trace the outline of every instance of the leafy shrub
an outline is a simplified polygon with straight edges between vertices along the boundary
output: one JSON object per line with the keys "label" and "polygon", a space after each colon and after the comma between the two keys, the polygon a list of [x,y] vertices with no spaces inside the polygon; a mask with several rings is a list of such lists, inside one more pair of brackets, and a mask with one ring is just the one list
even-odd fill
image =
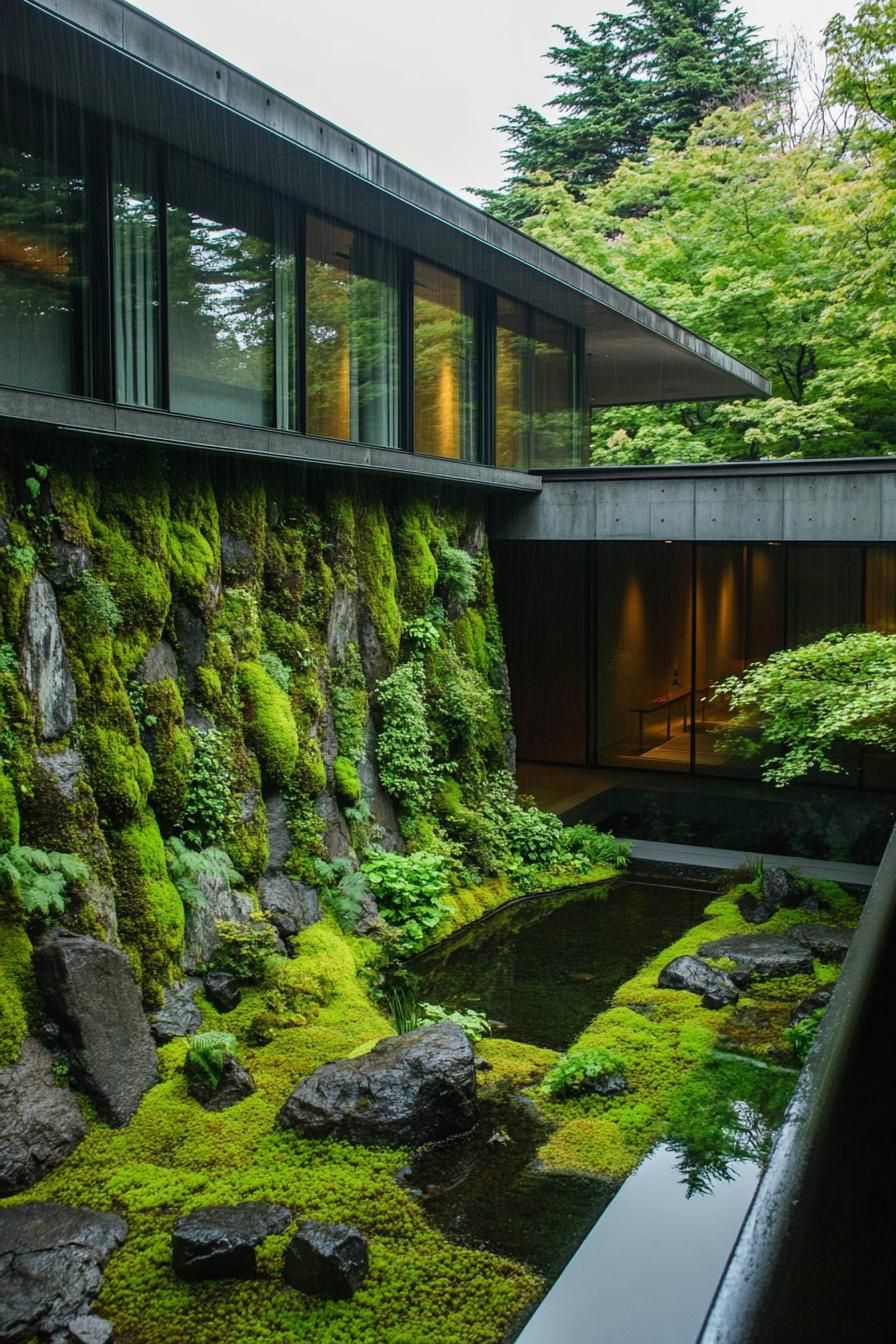
{"label": "leafy shrub", "polygon": [[12,569],[22,573],[29,573],[35,568],[37,561],[36,551],[28,544],[19,545],[10,543],[4,549],[5,558]]}
{"label": "leafy shrub", "polygon": [[626,1063],[620,1056],[604,1048],[594,1048],[570,1052],[558,1060],[545,1077],[540,1090],[546,1095],[554,1097],[579,1094],[594,1090],[595,1085],[610,1075],[624,1075]]}
{"label": "leafy shrub", "polygon": [[14,673],[17,671],[18,663],[14,646],[9,642],[2,642],[0,645],[0,674],[9,673]]}
{"label": "leafy shrub", "polygon": [[366,685],[357,644],[350,641],[346,646],[342,659],[332,670],[330,696],[339,754],[356,763],[361,759],[364,745],[364,733],[367,716],[368,702]]}
{"label": "leafy shrub", "polygon": [[820,1007],[784,1029],[784,1037],[800,1064],[804,1063],[814,1043],[824,1012],[824,1007]]}
{"label": "leafy shrub", "polygon": [[448,600],[462,606],[467,606],[475,601],[477,591],[478,569],[477,561],[466,551],[458,548],[447,546],[440,551],[438,558],[438,574],[440,587]]}
{"label": "leafy shrub", "polygon": [[449,1021],[459,1026],[466,1034],[470,1042],[474,1044],[490,1032],[489,1022],[485,1014],[471,1008],[449,1011],[440,1005],[423,1002],[419,1006],[421,1015],[420,1024],[434,1023]]}
{"label": "leafy shrub", "polygon": [[507,843],[512,854],[525,864],[546,868],[558,863],[565,855],[563,822],[555,814],[541,811],[535,807],[524,807],[514,804],[509,808],[503,830]]}
{"label": "leafy shrub", "polygon": [[440,633],[438,624],[426,616],[413,619],[406,624],[403,632],[413,654],[417,656],[423,656],[435,648],[439,641]]}
{"label": "leafy shrub", "polygon": [[331,861],[315,860],[315,866],[320,896],[343,930],[348,931],[354,928],[360,914],[364,898],[369,895],[368,883],[363,873],[353,868],[349,859],[342,857]]}
{"label": "leafy shrub", "polygon": [[579,823],[565,828],[563,839],[565,847],[570,855],[583,857],[585,867],[593,867],[599,864],[608,864],[620,870],[628,867],[630,844],[617,840],[612,834],[601,832],[586,823]]}
{"label": "leafy shrub", "polygon": [[170,876],[184,904],[196,908],[202,907],[204,900],[198,879],[204,875],[231,886],[241,885],[243,877],[234,867],[227,853],[220,848],[210,847],[198,851],[190,848],[178,837],[171,837],[165,844],[166,858]]}
{"label": "leafy shrub", "polygon": [[378,683],[377,690],[383,722],[377,741],[377,757],[380,779],[383,786],[410,814],[425,811],[430,802],[435,779],[431,750],[431,739],[426,718],[424,669],[420,663],[408,662],[397,666],[389,676]]}
{"label": "leafy shrub", "polygon": [[434,710],[445,730],[450,743],[467,745],[476,740],[479,730],[486,722],[493,705],[493,693],[476,671],[462,661],[452,644],[440,652],[433,675],[437,684],[434,697]]}
{"label": "leafy shrub", "polygon": [[183,838],[194,849],[217,845],[229,839],[239,818],[235,790],[235,783],[224,736],[220,730],[214,728],[203,731],[193,728],[189,730],[194,749],[184,811]]}
{"label": "leafy shrub", "polygon": [[27,915],[40,915],[46,917],[64,912],[66,889],[70,883],[85,882],[89,875],[88,866],[80,859],[71,853],[51,852],[20,845],[11,845],[0,857],[0,875],[18,891],[21,903]]}
{"label": "leafy shrub", "polygon": [[230,921],[217,921],[218,942],[210,963],[214,969],[229,971],[242,981],[258,982],[264,979],[276,944],[276,931],[262,914],[254,913],[246,925]]}
{"label": "leafy shrub", "polygon": [[445,899],[449,891],[448,860],[441,855],[421,850],[406,856],[377,850],[368,857],[361,869],[377,902],[381,916],[400,933],[398,949],[404,955],[418,950],[451,910]]}
{"label": "leafy shrub", "polygon": [[219,1086],[227,1056],[234,1053],[236,1049],[236,1038],[232,1033],[217,1031],[209,1031],[197,1034],[190,1038],[183,1068],[188,1076],[197,1082],[205,1083],[214,1090]]}
{"label": "leafy shrub", "polygon": [[283,691],[289,693],[291,676],[290,670],[277,653],[270,651],[264,651],[259,656],[259,661],[273,682]]}
{"label": "leafy shrub", "polygon": [[91,570],[87,570],[82,575],[78,584],[77,595],[78,617],[85,628],[95,634],[112,634],[122,622],[122,613],[107,583],[95,575]]}

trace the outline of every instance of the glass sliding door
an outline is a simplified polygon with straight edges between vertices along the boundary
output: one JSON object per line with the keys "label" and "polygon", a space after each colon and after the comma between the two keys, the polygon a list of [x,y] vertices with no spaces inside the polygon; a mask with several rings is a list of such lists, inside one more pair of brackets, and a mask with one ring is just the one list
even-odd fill
{"label": "glass sliding door", "polygon": [[113,300],[116,400],[135,406],[156,407],[162,406],[160,337],[160,223],[156,150],[137,140],[116,133],[113,152],[112,222],[113,230]]}
{"label": "glass sliding door", "polygon": [[523,304],[499,294],[496,298],[496,387],[495,398],[496,420],[496,465],[504,468],[527,470],[529,454],[532,358],[532,344],[529,336],[530,310]]}
{"label": "glass sliding door", "polygon": [[414,387],[413,400],[415,453],[472,461],[480,460],[476,302],[475,286],[467,280],[418,259],[414,262]]}
{"label": "glass sliding door", "polygon": [[276,275],[283,263],[274,242],[274,211],[271,199],[204,167],[178,158],[170,163],[167,217],[168,263],[168,323],[170,410],[189,414],[256,425],[274,425],[276,404],[275,313]]}
{"label": "glass sliding door", "polygon": [[532,327],[533,341],[532,442],[531,463],[533,467],[563,467],[579,465],[581,461],[582,418],[579,407],[579,375],[575,330],[566,323],[534,310]]}
{"label": "glass sliding door", "polygon": [[338,224],[310,215],[306,218],[306,369],[307,427],[310,434],[385,447],[398,447],[399,290],[397,253],[388,244]]}
{"label": "glass sliding door", "polygon": [[84,392],[85,345],[87,288],[84,237],[86,209],[81,123],[77,113],[56,103],[51,96],[16,85],[8,88],[6,106],[12,114],[0,136],[0,383],[58,393]]}

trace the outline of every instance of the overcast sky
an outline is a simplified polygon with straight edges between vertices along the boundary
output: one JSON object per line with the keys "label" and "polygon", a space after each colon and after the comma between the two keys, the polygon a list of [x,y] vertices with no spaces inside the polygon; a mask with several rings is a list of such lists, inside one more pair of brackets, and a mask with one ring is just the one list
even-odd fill
{"label": "overcast sky", "polygon": [[[460,193],[470,186],[497,186],[501,180],[503,137],[495,131],[501,116],[520,102],[539,107],[552,95],[543,54],[554,39],[550,27],[555,21],[586,31],[599,9],[624,10],[622,0],[454,0],[437,5],[416,0],[248,0],[138,0],[141,9],[445,187]],[[772,38],[797,29],[814,39],[834,12],[853,13],[856,0],[747,0],[742,5],[751,21]]]}

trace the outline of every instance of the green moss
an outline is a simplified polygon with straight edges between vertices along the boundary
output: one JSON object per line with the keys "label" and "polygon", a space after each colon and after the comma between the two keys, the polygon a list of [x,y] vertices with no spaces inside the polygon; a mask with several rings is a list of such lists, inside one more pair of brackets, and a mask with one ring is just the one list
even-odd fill
{"label": "green moss", "polygon": [[239,681],[245,712],[246,735],[251,745],[258,755],[264,777],[274,784],[284,786],[295,770],[299,754],[298,735],[288,695],[276,684],[260,663],[248,661],[239,666]]}
{"label": "green moss", "polygon": [[119,933],[123,946],[130,956],[147,1001],[151,1005],[158,1004],[161,989],[172,977],[183,948],[184,914],[181,899],[168,874],[162,838],[153,814],[146,812],[121,831],[110,836],[110,848],[118,892],[117,908]]}
{"label": "green moss", "polygon": [[237,751],[234,766],[235,787],[241,798],[240,807],[234,809],[232,827],[227,842],[227,848],[234,865],[249,885],[254,884],[266,869],[268,858],[267,824],[263,798],[261,774],[257,760],[240,746]]}
{"label": "green moss", "polygon": [[22,1043],[28,1031],[29,1006],[33,1007],[36,993],[31,967],[31,945],[20,919],[0,919],[0,1069],[18,1060]]}
{"label": "green moss", "polygon": [[20,819],[14,786],[4,769],[0,760],[0,846],[18,844],[20,833]]}
{"label": "green moss", "polygon": [[444,534],[436,523],[431,507],[425,501],[417,500],[398,510],[395,525],[395,541],[400,607],[405,618],[422,615],[433,596],[438,576],[437,564],[431,543],[441,544],[444,540]]}
{"label": "green moss", "polygon": [[327,500],[326,521],[332,549],[332,571],[334,582],[337,586],[351,591],[357,586],[355,513],[352,500],[348,495],[340,493],[332,496]]}
{"label": "green moss", "polygon": [[183,596],[204,604],[208,598],[209,585],[219,579],[220,536],[217,505],[208,477],[208,469],[204,462],[189,459],[189,466],[172,463],[171,513],[168,531],[168,545],[172,586]]}
{"label": "green moss", "polygon": [[397,576],[388,521],[383,503],[370,501],[359,507],[356,522],[358,575],[363,596],[384,652],[390,663],[395,661],[398,655],[401,634],[401,618],[396,597]]}
{"label": "green moss", "polygon": [[527,1087],[541,1080],[560,1056],[556,1051],[499,1037],[487,1037],[477,1043],[476,1054],[487,1062],[492,1068],[482,1077],[488,1085],[509,1084],[516,1089]]}
{"label": "green moss", "polygon": [[343,756],[337,756],[333,763],[333,769],[334,785],[337,797],[343,806],[351,806],[357,803],[361,796],[361,783],[356,769],[352,761]]}
{"label": "green moss", "polygon": [[225,635],[237,661],[257,659],[262,647],[261,619],[258,597],[253,589],[241,587],[229,587],[224,590],[222,605],[217,617],[213,632],[217,635]]}
{"label": "green moss", "polygon": [[138,739],[132,721],[119,727],[96,722],[84,726],[82,737],[83,750],[94,794],[101,813],[116,825],[127,824],[145,805],[154,780],[150,760]]}
{"label": "green moss", "polygon": [[356,764],[360,762],[363,750],[369,702],[357,644],[348,642],[342,660],[332,668],[330,695],[334,725],[340,754]]}
{"label": "green moss", "polygon": [[183,702],[177,685],[170,677],[143,687],[144,722],[153,719],[146,736],[152,760],[153,781],[149,799],[160,823],[167,834],[178,828],[182,821],[194,754],[193,744],[185,725]]}

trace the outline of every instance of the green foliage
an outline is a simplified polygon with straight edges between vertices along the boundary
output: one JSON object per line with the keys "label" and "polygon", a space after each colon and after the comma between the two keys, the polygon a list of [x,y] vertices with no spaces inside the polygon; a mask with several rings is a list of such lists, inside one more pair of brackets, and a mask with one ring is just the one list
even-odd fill
{"label": "green foliage", "polygon": [[598,1047],[592,1049],[574,1050],[561,1057],[545,1076],[540,1090],[546,1095],[553,1097],[586,1093],[595,1089],[595,1085],[611,1075],[625,1075],[627,1064],[622,1057],[610,1050]]}
{"label": "green foliage", "polygon": [[235,1036],[228,1032],[214,1030],[198,1033],[189,1038],[187,1051],[184,1062],[186,1075],[215,1089],[219,1086],[227,1057],[235,1052],[237,1044]]}
{"label": "green foliage", "polygon": [[405,623],[403,634],[412,652],[416,656],[421,657],[432,651],[438,644],[440,636],[440,629],[438,624],[427,616],[420,616]]}
{"label": "green foliage", "polygon": [[11,918],[0,918],[0,1068],[4,1068],[18,1059],[22,1043],[28,1031],[29,1010],[37,1010],[37,995],[32,968],[32,947],[18,912]]}
{"label": "green foliage", "polygon": [[896,719],[892,713],[896,697],[896,636],[865,630],[850,634],[832,633],[813,643],[773,653],[765,662],[751,664],[743,674],[726,679],[715,687],[715,696],[727,696],[732,719],[719,736],[723,748],[745,757],[758,757],[763,747],[769,752],[761,759],[762,777],[780,788],[815,769],[842,774],[843,767],[833,754],[840,743],[857,743],[874,746],[890,752],[896,750]]}
{"label": "green foliage", "polygon": [[425,811],[429,805],[435,780],[425,702],[425,676],[423,667],[417,661],[398,665],[392,673],[377,684],[377,695],[382,715],[382,727],[376,745],[379,776],[384,788],[411,814]]}
{"label": "green foliage", "polygon": [[287,694],[273,679],[261,663],[249,661],[239,664],[239,680],[246,715],[245,728],[247,738],[259,757],[263,775],[273,783],[282,786],[287,782],[296,766],[299,754],[299,743],[295,720]]}
{"label": "green foliage", "polygon": [[363,900],[371,893],[364,873],[355,868],[347,857],[338,857],[330,861],[316,860],[314,866],[319,893],[326,907],[333,915],[340,927],[345,931],[351,931],[355,926],[361,912]]}
{"label": "green foliage", "polygon": [[107,583],[90,570],[86,570],[81,577],[76,592],[78,618],[87,630],[98,635],[112,635],[121,624],[123,618],[121,610]]}
{"label": "green foliage", "polygon": [[355,766],[349,758],[342,756],[337,756],[333,762],[333,768],[334,786],[338,800],[344,807],[356,804],[361,799],[361,783]]}
{"label": "green foliage", "polygon": [[183,838],[192,847],[198,849],[227,842],[239,817],[234,791],[234,776],[224,736],[220,730],[212,728],[203,730],[189,729],[194,751],[183,814]]}
{"label": "green foliage", "polygon": [[801,1065],[807,1058],[818,1032],[825,1011],[824,1007],[820,1007],[811,1013],[799,1019],[785,1029],[784,1036],[793,1053]]}
{"label": "green foliage", "polygon": [[284,692],[289,693],[291,676],[289,667],[282,660],[277,653],[270,651],[263,651],[259,656],[259,662],[273,682]]}
{"label": "green foliage", "polygon": [[581,857],[588,867],[600,864],[607,864],[619,870],[624,870],[629,864],[630,843],[619,841],[611,834],[602,832],[585,823],[579,823],[565,828],[563,838],[564,846],[571,857]]}
{"label": "green foliage", "polygon": [[368,501],[356,511],[356,561],[361,589],[375,629],[387,657],[391,663],[398,655],[401,633],[401,617],[396,598],[397,577],[389,524],[383,503]]}
{"label": "green foliage", "polygon": [[490,1034],[491,1029],[486,1015],[472,1008],[449,1011],[440,1005],[421,1002],[419,1006],[420,1014],[420,1025],[449,1021],[460,1027],[467,1036],[471,1044],[476,1044],[485,1036]]}
{"label": "green foliage", "polygon": [[210,847],[198,851],[189,848],[180,837],[173,836],[167,840],[165,850],[171,879],[185,905],[199,909],[204,903],[204,898],[198,882],[199,878],[205,876],[232,887],[241,885],[243,880],[241,875],[234,867],[228,855],[222,848]]}
{"label": "green foliage", "polygon": [[474,557],[462,549],[450,546],[443,546],[438,555],[438,581],[441,592],[450,603],[460,607],[470,606],[476,599],[478,578],[478,564]]}
{"label": "green foliage", "polygon": [[46,851],[16,844],[0,852],[0,879],[12,885],[18,892],[22,907],[27,915],[47,918],[64,912],[66,891],[70,883],[84,883],[90,875],[85,863],[74,854]]}
{"label": "green foliage", "polygon": [[405,855],[376,850],[367,857],[361,870],[377,902],[381,917],[400,934],[398,949],[402,954],[409,954],[420,949],[451,910],[445,899],[450,888],[449,863],[443,856],[424,850]]}
{"label": "green foliage", "polygon": [[169,875],[164,844],[154,815],[147,810],[121,831],[107,834],[117,891],[116,904],[119,932],[123,945],[131,958],[148,1005],[155,1005],[178,964],[183,947],[184,919],[183,903]]}
{"label": "green foliage", "polygon": [[560,861],[564,852],[564,829],[562,821],[554,813],[544,812],[533,806],[526,808],[512,803],[506,812],[503,829],[506,841],[513,856],[526,864],[546,868]]}
{"label": "green foliage", "polygon": [[342,660],[331,671],[331,703],[334,723],[340,755],[357,764],[362,756],[368,705],[368,697],[357,644],[351,641],[346,647]]}
{"label": "green foliage", "polygon": [[257,983],[263,980],[268,972],[275,949],[277,935],[273,925],[261,914],[255,913],[246,925],[230,921],[216,921],[218,941],[210,963],[214,969],[228,971],[244,982]]}
{"label": "green foliage", "polygon": [[770,44],[758,39],[757,30],[746,23],[741,9],[730,9],[729,0],[632,0],[626,13],[599,12],[587,36],[566,25],[554,25],[563,42],[547,51],[554,70],[548,76],[560,90],[548,105],[557,112],[552,118],[522,105],[502,121],[511,146],[504,155],[511,172],[502,191],[480,193],[489,211],[517,226],[531,213],[531,202],[522,188],[538,173],[569,184],[573,191],[608,180],[624,160],[645,158],[653,135],[679,148],[692,125],[720,104],[738,104],[782,83]]}
{"label": "green foliage", "polygon": [[21,545],[10,543],[4,547],[4,554],[7,564],[14,570],[23,574],[30,574],[36,566],[37,558],[35,550],[29,545],[25,544]]}

